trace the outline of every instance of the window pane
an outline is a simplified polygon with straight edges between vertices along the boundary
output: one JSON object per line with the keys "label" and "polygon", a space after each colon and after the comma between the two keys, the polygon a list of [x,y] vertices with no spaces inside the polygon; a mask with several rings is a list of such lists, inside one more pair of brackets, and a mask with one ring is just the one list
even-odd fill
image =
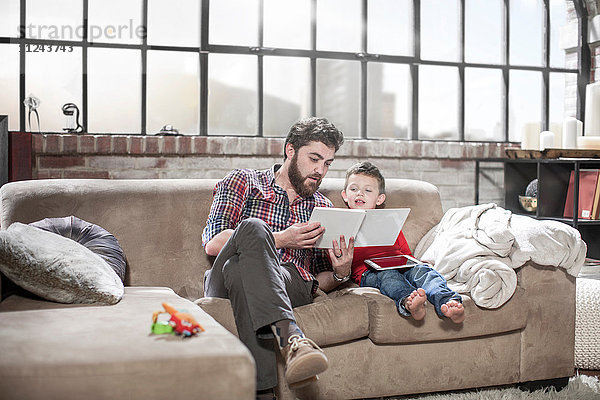
{"label": "window pane", "polygon": [[454,67],[422,66],[419,67],[419,139],[433,139],[454,140],[458,139],[458,69]]}
{"label": "window pane", "polygon": [[82,2],[78,0],[55,0],[51,2],[44,0],[28,0],[26,3],[26,37],[30,38],[41,39],[82,40],[83,35],[82,33],[83,13]]}
{"label": "window pane", "polygon": [[359,137],[359,120],[360,110],[359,106],[360,92],[359,88],[360,76],[360,63],[352,61],[332,60],[327,60],[321,59],[317,61],[317,69],[316,88],[317,86],[316,110],[317,116],[325,117],[343,132],[345,137],[354,138]]}
{"label": "window pane", "polygon": [[467,0],[465,14],[465,60],[468,62],[500,64],[503,60],[503,9],[504,7],[503,0]]}
{"label": "window pane", "polygon": [[[65,126],[65,117],[62,111],[62,106],[67,103],[75,103],[81,112],[82,108],[82,61],[81,48],[75,46],[72,52],[34,52],[26,53],[26,94],[36,96],[41,102],[38,110],[42,132],[62,132]],[[82,123],[81,116],[78,122]]]}
{"label": "window pane", "polygon": [[542,76],[540,72],[511,70],[509,77],[509,141],[520,141],[525,130],[535,130],[539,133],[541,125],[542,105],[541,97],[542,95]]}
{"label": "window pane", "polygon": [[141,133],[141,54],[139,50],[91,48],[88,51],[88,133]]}
{"label": "window pane", "polygon": [[317,3],[317,49],[322,50],[337,51],[356,52],[361,51],[361,0],[319,0]]}
{"label": "window pane", "polygon": [[421,0],[421,58],[433,60],[458,61],[458,39],[459,41],[458,13],[459,9],[458,0]]}
{"label": "window pane", "polygon": [[148,5],[148,43],[152,45],[183,46],[198,47],[200,43],[200,2],[196,0],[179,0],[176,2],[167,2],[159,0],[149,0]]}
{"label": "window pane", "polygon": [[375,63],[368,63],[367,129],[367,137],[372,138],[410,138],[409,130],[411,111],[411,90],[410,71],[407,65]]}
{"label": "window pane", "polygon": [[[3,66],[0,70],[0,86],[2,89],[2,94],[0,97],[0,115],[8,115],[9,119],[9,130],[14,131],[20,130],[19,123],[20,100],[19,89],[19,46],[11,44],[0,44],[0,59],[3,60]],[[37,122],[34,122],[33,128],[37,131]]]}
{"label": "window pane", "polygon": [[115,43],[141,44],[145,33],[142,24],[142,0],[136,0],[123,1],[117,0],[89,0],[89,24],[88,33],[90,42]]}
{"label": "window pane", "polygon": [[147,78],[147,130],[149,134],[158,133],[164,125],[171,125],[183,134],[199,134],[198,128],[199,112],[199,54],[167,51],[148,51]]}
{"label": "window pane", "polygon": [[299,119],[310,115],[310,60],[301,58],[281,57],[265,57],[263,66],[264,70],[263,121],[263,136],[286,136],[288,127]]}
{"label": "window pane", "polygon": [[[569,116],[576,117],[576,107],[569,107],[569,103],[576,103],[577,94],[576,89],[576,84],[577,74],[555,73],[550,73],[549,82],[550,86],[549,113],[550,129],[557,134],[562,131],[562,125],[564,118]],[[570,102],[566,100],[571,100]]]}
{"label": "window pane", "polygon": [[264,0],[264,46],[269,47],[303,49],[310,49],[311,44],[310,40],[311,24],[311,4],[310,0]]}
{"label": "window pane", "polygon": [[3,0],[0,6],[0,36],[11,37],[18,37],[20,32],[19,30],[20,20],[20,0]]}
{"label": "window pane", "polygon": [[502,112],[503,108],[502,95],[502,71],[493,69],[465,68],[465,139],[476,141],[502,141],[504,137],[502,123]]}
{"label": "window pane", "polygon": [[528,65],[541,66],[543,61],[542,56],[543,30],[543,7],[542,0],[532,0],[528,1],[516,0],[510,0],[510,63],[514,65]]}
{"label": "window pane", "polygon": [[256,135],[258,119],[257,92],[257,56],[252,56],[217,54],[210,54],[208,74],[209,82],[208,109],[208,130],[210,134]]}
{"label": "window pane", "polygon": [[565,51],[559,47],[560,35],[560,30],[566,23],[566,13],[567,13],[565,0],[550,0],[550,25],[551,29],[550,52],[550,65],[553,67],[565,67]]}
{"label": "window pane", "polygon": [[211,44],[241,45],[254,46],[258,45],[258,18],[259,6],[257,0],[221,0],[210,2],[209,23],[209,40]]}
{"label": "window pane", "polygon": [[413,29],[413,24],[412,1],[404,0],[370,0],[368,3],[368,45],[367,50],[369,53],[398,55],[412,55]]}

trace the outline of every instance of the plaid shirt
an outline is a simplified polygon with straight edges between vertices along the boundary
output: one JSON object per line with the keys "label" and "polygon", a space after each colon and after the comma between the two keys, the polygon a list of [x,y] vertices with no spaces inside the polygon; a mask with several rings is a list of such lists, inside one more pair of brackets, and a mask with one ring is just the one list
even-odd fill
{"label": "plaid shirt", "polygon": [[[276,164],[270,169],[261,171],[246,169],[238,169],[233,171],[217,184],[213,192],[213,201],[208,219],[202,235],[202,241],[204,246],[216,235],[226,229],[235,229],[242,220],[252,217],[262,219],[275,232],[281,231],[294,224],[308,221],[314,207],[333,207],[332,202],[319,192],[315,192],[312,196],[305,198],[298,196],[290,204],[287,192],[275,183],[275,173],[282,165]],[[332,268],[325,251],[321,249],[278,249],[280,262],[293,262],[304,281],[314,281],[314,275]]]}

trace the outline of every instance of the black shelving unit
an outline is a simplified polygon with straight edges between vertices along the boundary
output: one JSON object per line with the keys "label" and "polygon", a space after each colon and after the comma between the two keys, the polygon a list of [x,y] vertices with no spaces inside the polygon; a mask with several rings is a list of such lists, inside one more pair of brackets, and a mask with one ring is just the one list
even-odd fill
{"label": "black shelving unit", "polygon": [[[588,247],[587,257],[600,259],[600,220],[590,220],[578,218],[578,212],[579,172],[583,169],[600,169],[600,159],[589,159],[575,158],[573,159],[514,159],[505,161],[504,180],[505,208],[517,214],[526,215],[539,219],[556,220],[570,225],[579,230]],[[536,177],[538,181],[538,202],[537,210],[532,213],[525,211],[519,203],[519,195],[524,195],[528,184]],[[563,214],[571,170],[575,171],[574,190],[574,209],[572,218],[565,218]]]}

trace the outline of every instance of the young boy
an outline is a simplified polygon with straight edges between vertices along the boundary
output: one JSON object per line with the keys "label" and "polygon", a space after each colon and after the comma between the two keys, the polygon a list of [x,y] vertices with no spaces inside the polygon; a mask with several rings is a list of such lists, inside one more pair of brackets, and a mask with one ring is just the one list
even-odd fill
{"label": "young boy", "polygon": [[[411,316],[416,320],[421,320],[426,316],[425,303],[427,299],[433,304],[437,314],[441,317],[446,317],[455,323],[462,323],[465,318],[462,302],[460,295],[448,288],[446,280],[435,270],[425,265],[418,265],[405,270],[393,269],[378,271],[365,266],[364,260],[370,258],[391,256],[404,254],[411,255],[410,249],[401,231],[395,243],[391,246],[355,247],[351,272],[351,279],[362,287],[374,287],[379,289],[381,293],[393,299],[396,303],[399,313],[405,316]],[[373,209],[383,204],[385,200],[385,180],[377,167],[369,162],[360,162],[349,168],[346,173],[345,189],[340,193],[350,209]]]}

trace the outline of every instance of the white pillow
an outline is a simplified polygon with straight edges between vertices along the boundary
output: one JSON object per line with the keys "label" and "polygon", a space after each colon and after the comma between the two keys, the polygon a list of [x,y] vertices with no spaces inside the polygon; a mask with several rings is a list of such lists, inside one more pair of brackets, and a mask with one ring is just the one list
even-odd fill
{"label": "white pillow", "polygon": [[100,257],[82,245],[72,240],[53,233],[20,223],[12,223],[8,229],[0,232],[0,271],[19,286],[45,299],[63,303],[92,303],[115,304],[122,298],[124,291],[123,283],[112,268]]}

